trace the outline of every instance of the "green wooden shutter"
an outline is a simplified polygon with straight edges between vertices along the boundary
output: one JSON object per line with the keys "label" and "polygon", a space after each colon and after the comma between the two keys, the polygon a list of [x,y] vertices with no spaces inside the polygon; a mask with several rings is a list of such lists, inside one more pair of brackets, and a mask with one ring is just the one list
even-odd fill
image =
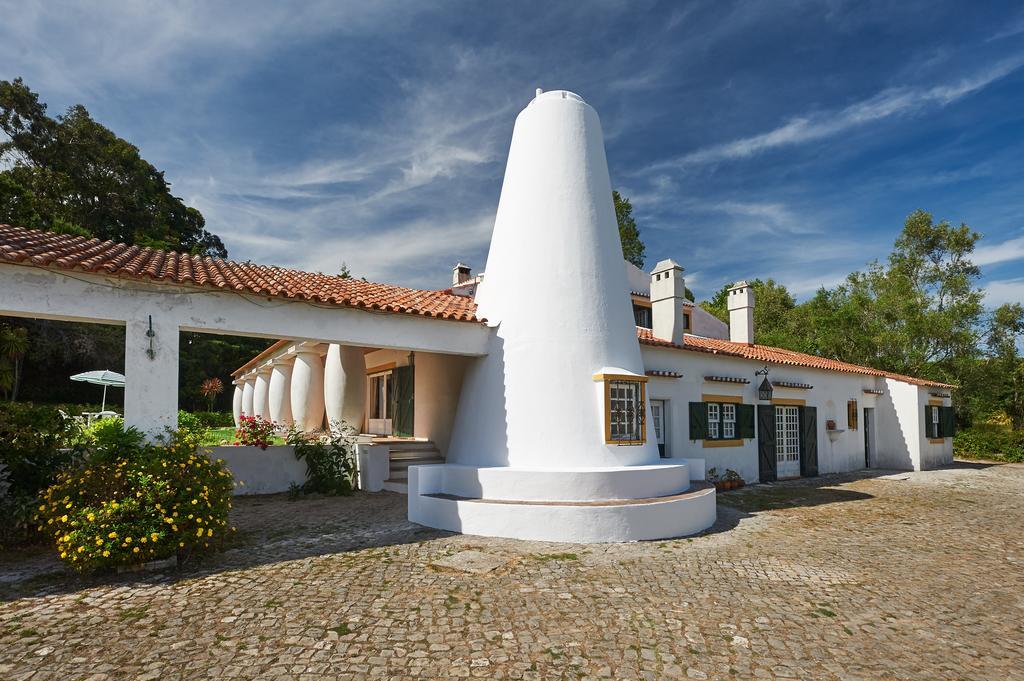
{"label": "green wooden shutter", "polygon": [[777,480],[777,465],[775,421],[775,407],[771,405],[757,405],[759,482],[768,482]]}
{"label": "green wooden shutter", "polygon": [[933,438],[933,433],[931,425],[931,405],[924,405],[924,410],[925,438]]}
{"label": "green wooden shutter", "polygon": [[755,436],[755,414],[754,405],[744,404],[737,404],[737,430],[740,438],[745,439],[753,439]]}
{"label": "green wooden shutter", "polygon": [[391,377],[393,386],[392,397],[392,434],[401,437],[412,437],[414,433],[414,366],[403,366],[394,368]]}
{"label": "green wooden shutter", "polygon": [[702,440],[707,438],[708,428],[708,422],[707,405],[703,402],[689,402],[689,431],[691,440]]}
{"label": "green wooden shutter", "polygon": [[802,407],[798,409],[800,425],[800,465],[802,477],[813,477],[818,475],[817,421],[816,416],[816,407]]}
{"label": "green wooden shutter", "polygon": [[952,437],[955,433],[955,416],[953,407],[940,407],[940,438]]}

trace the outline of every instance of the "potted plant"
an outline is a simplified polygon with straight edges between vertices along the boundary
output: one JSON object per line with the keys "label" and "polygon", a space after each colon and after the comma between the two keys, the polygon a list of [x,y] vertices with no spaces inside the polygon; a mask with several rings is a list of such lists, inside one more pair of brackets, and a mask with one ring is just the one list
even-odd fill
{"label": "potted plant", "polygon": [[726,485],[726,489],[736,489],[743,486],[744,482],[741,476],[735,471],[731,469],[727,469],[723,479]]}
{"label": "potted plant", "polygon": [[830,431],[832,431],[836,430],[836,421],[831,419],[830,419],[826,421],[826,429]]}

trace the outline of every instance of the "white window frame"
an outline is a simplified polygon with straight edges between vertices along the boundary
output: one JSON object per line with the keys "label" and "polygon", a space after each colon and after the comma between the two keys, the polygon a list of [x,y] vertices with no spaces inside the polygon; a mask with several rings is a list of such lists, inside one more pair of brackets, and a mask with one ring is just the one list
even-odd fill
{"label": "white window frame", "polygon": [[722,403],[722,439],[730,440],[736,438],[736,421],[737,409],[735,403]]}
{"label": "white window frame", "polygon": [[595,374],[593,379],[604,383],[605,443],[617,445],[641,445],[646,443],[646,388],[647,376]]}
{"label": "white window frame", "polygon": [[707,405],[708,427],[708,439],[713,440],[721,439],[720,435],[721,403],[709,402]]}

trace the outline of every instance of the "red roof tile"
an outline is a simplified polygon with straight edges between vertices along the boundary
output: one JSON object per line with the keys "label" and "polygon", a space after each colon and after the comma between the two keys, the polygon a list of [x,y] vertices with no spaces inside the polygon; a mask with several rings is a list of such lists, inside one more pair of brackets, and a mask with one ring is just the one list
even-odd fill
{"label": "red roof tile", "polygon": [[911,377],[831,359],[764,345],[750,345],[723,340],[685,334],[681,345],[655,337],[650,329],[637,326],[637,333],[640,343],[645,345],[732,356],[759,362],[804,367],[832,371],[895,379],[918,386],[934,386],[946,388],[956,388],[952,385]]}
{"label": "red roof tile", "polygon": [[335,276],[171,252],[78,236],[0,225],[0,262],[10,262],[46,268],[89,272],[115,277],[212,288],[262,296],[279,297],[342,306],[418,315],[450,320],[477,321],[475,302],[470,298],[440,291],[420,290]]}

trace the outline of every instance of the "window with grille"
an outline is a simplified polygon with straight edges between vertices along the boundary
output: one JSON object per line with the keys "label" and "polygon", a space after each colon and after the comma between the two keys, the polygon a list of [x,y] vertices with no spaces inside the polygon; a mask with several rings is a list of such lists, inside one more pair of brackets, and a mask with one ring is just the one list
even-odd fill
{"label": "window with grille", "polygon": [[642,444],[646,442],[645,404],[645,379],[631,376],[611,376],[599,375],[594,378],[604,381],[605,406],[605,439],[607,444],[630,445]]}
{"label": "window with grille", "polygon": [[931,418],[929,424],[929,437],[935,439],[940,438],[940,410],[938,406],[930,406]]}

